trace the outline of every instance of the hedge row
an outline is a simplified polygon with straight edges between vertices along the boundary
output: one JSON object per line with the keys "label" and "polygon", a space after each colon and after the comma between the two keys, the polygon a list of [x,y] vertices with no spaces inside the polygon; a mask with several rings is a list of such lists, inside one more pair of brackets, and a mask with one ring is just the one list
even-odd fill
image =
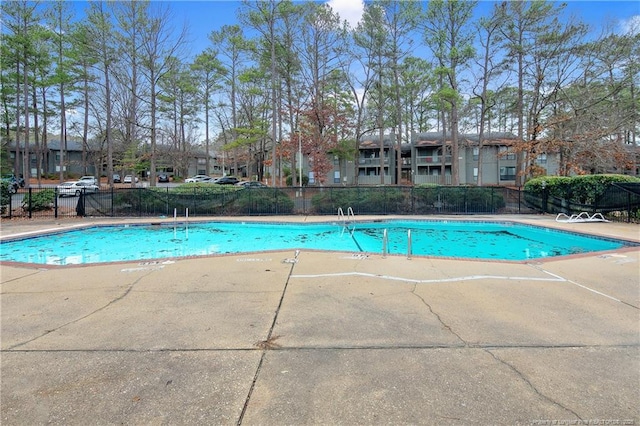
{"label": "hedge row", "polygon": [[544,176],[532,179],[527,182],[524,187],[525,192],[538,196],[542,196],[545,192],[547,196],[554,197],[572,202],[586,205],[590,204],[594,204],[600,199],[607,189],[613,183],[640,183],[640,178],[625,175],[609,174],[603,174],[601,175],[585,175],[569,177],[555,176]]}

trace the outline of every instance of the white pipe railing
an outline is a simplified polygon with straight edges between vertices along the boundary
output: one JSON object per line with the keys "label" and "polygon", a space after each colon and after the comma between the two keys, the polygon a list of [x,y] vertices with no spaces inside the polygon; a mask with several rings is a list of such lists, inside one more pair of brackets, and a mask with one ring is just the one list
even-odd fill
{"label": "white pipe railing", "polygon": [[387,254],[388,250],[388,236],[387,229],[384,229],[383,235],[383,239],[382,246],[383,244],[382,251],[382,257],[385,258]]}

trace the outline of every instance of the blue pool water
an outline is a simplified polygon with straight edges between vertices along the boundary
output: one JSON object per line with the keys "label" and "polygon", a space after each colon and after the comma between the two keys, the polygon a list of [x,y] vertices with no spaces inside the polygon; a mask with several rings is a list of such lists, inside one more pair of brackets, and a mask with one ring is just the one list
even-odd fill
{"label": "blue pool water", "polygon": [[354,223],[347,229],[340,223],[296,224],[241,222],[201,222],[157,225],[101,226],[0,243],[0,261],[10,261],[54,265],[81,264],[168,258],[287,249],[306,249],[372,253],[383,253],[383,234],[387,231],[387,254],[407,254],[408,234],[410,229],[413,255],[518,261],[596,251],[613,250],[632,243],[593,237],[531,226],[508,223],[457,221],[390,221]]}

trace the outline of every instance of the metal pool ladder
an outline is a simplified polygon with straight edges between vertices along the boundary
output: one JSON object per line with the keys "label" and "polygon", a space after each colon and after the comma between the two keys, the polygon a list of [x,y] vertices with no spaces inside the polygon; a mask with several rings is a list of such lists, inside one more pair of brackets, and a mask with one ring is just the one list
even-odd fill
{"label": "metal pool ladder", "polygon": [[[347,228],[352,235],[355,230],[355,216],[352,207],[348,207],[346,217],[343,210],[340,206],[338,209],[338,218],[342,221],[343,225],[343,234]],[[349,223],[353,223],[353,228],[349,229],[349,228]]]}
{"label": "metal pool ladder", "polygon": [[[383,230],[382,249],[382,257],[385,259],[388,252],[388,232],[386,228]],[[410,228],[407,232],[407,259],[411,260],[412,254],[412,238],[411,231]]]}

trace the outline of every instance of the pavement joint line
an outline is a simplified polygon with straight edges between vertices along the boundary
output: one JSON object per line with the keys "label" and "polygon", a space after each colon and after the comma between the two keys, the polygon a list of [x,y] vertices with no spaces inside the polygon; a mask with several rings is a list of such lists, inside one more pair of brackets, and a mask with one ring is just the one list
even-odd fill
{"label": "pavement joint line", "polygon": [[550,272],[536,266],[534,268],[539,270],[550,275],[560,278],[562,281],[567,282],[584,289],[617,302],[622,303],[631,307],[638,309],[640,308],[629,303],[599,291],[591,288],[587,286],[574,281],[570,279],[565,279],[556,274]]}
{"label": "pavement joint line", "polygon": [[571,280],[565,280],[568,282],[582,288],[592,292],[618,302],[622,302],[621,300],[614,297],[601,292]]}
{"label": "pavement joint line", "polygon": [[532,266],[536,269],[552,277],[553,278],[535,277],[503,276],[497,275],[475,275],[437,279],[415,279],[386,275],[358,272],[348,272],[321,274],[309,274],[291,275],[290,278],[317,278],[347,276],[360,276],[390,280],[418,284],[431,284],[488,279],[503,280],[511,280],[520,281],[524,280],[533,281],[560,282],[568,282],[584,289],[612,300],[627,305],[636,309],[640,309],[636,306],[576,282],[533,265]]}
{"label": "pavement joint line", "polygon": [[462,349],[469,350],[481,350],[542,349],[546,350],[567,349],[633,349],[640,348],[640,344],[629,343],[611,344],[582,344],[576,343],[554,344],[502,344],[488,343],[484,344],[470,343],[468,344],[427,344],[397,345],[368,345],[358,346],[354,345],[312,346],[281,346],[268,349],[261,349],[254,346],[248,347],[224,348],[165,348],[143,349],[125,349],[121,348],[97,349],[0,349],[0,353],[6,354],[45,353],[133,353],[150,354],[173,353],[198,353],[231,352],[254,352],[261,351],[265,352],[320,351],[328,351],[391,350],[458,350]]}

